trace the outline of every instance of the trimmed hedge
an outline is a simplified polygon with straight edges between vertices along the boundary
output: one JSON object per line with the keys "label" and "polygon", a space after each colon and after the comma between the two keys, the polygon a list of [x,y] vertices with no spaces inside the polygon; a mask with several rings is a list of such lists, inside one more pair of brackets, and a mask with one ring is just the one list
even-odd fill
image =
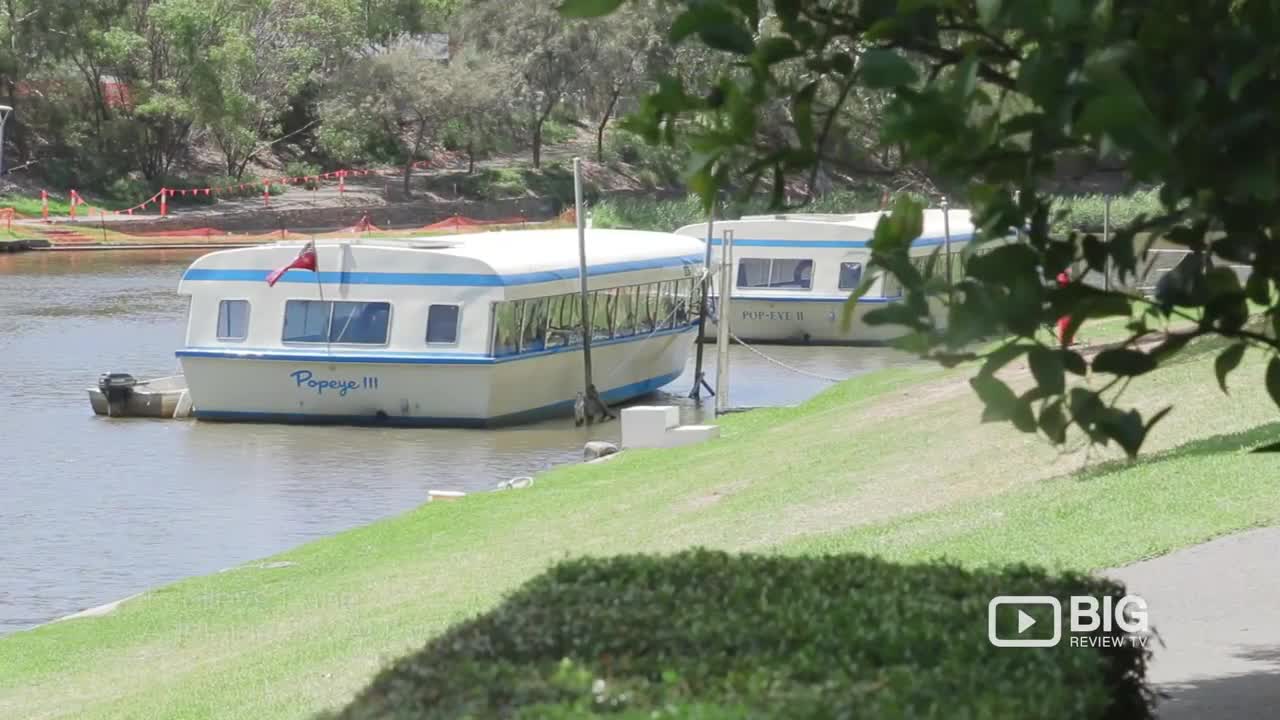
{"label": "trimmed hedge", "polygon": [[527,583],[493,611],[452,628],[417,653],[395,662],[336,717],[346,720],[429,718],[561,718],[608,715],[620,718],[886,718],[1150,718],[1152,696],[1143,679],[1149,652],[1131,643],[1100,649],[1073,647],[1065,640],[1055,648],[994,648],[987,640],[987,605],[992,596],[1002,594],[1054,595],[1064,602],[1072,594],[1124,596],[1123,587],[1113,581],[1072,574],[1055,576],[1025,566],[980,573],[945,564],[901,565],[854,555],[794,558],[691,551],[668,557],[629,556],[566,562]]}

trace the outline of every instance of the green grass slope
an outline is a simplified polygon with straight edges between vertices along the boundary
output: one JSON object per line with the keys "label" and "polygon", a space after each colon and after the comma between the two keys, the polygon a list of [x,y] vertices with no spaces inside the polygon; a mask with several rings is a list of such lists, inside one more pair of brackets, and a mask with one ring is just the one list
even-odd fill
{"label": "green grass slope", "polygon": [[1125,397],[1149,412],[1173,399],[1178,406],[1150,439],[1148,453],[1176,450],[1133,465],[1107,465],[1082,479],[1062,478],[1084,464],[1085,451],[1061,452],[1004,425],[983,425],[965,373],[899,368],[847,382],[797,408],[763,410],[724,418],[721,441],[670,451],[631,451],[608,463],[565,467],[540,476],[532,489],[472,496],[455,503],[439,503],[222,573],[184,581],[143,594],[104,616],[62,622],[0,639],[0,717],[47,718],[65,717],[296,718],[343,704],[390,660],[418,647],[449,625],[490,608],[510,589],[563,558],[631,552],[669,552],[695,546],[797,552],[861,549],[896,558],[948,557],[968,565],[1019,559],[1084,570],[1113,565],[1280,517],[1280,493],[1254,457],[1235,452],[1204,454],[1195,439],[1241,447],[1271,433],[1276,411],[1261,387],[1260,359],[1249,357],[1233,377],[1236,396],[1222,397],[1212,378],[1212,355],[1203,354],[1135,380]]}

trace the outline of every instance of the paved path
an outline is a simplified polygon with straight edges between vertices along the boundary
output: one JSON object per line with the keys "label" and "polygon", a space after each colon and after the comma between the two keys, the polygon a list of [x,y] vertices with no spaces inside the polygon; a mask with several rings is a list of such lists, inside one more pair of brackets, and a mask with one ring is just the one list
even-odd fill
{"label": "paved path", "polygon": [[1156,645],[1148,677],[1166,695],[1158,710],[1161,720],[1280,718],[1280,527],[1245,532],[1105,573],[1126,583],[1130,592],[1146,599],[1150,622],[1166,646]]}

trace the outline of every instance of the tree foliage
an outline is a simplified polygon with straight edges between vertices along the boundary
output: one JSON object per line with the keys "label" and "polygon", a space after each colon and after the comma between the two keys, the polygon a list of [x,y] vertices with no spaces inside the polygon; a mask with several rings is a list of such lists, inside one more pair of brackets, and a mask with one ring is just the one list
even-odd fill
{"label": "tree foliage", "polygon": [[[770,186],[779,206],[789,177],[811,177],[838,160],[830,138],[848,130],[848,113],[870,93],[885,94],[878,141],[920,164],[970,203],[983,234],[969,249],[965,273],[951,286],[908,262],[907,247],[920,228],[921,206],[904,200],[880,226],[871,247],[873,264],[902,282],[905,302],[875,311],[876,320],[905,327],[901,345],[946,364],[975,359],[983,363],[972,385],[986,406],[984,416],[1063,442],[1071,425],[1095,443],[1116,443],[1132,456],[1167,409],[1149,416],[1123,406],[1122,391],[1131,378],[1147,373],[1202,335],[1221,336],[1231,341],[1216,367],[1223,382],[1248,347],[1272,354],[1264,380],[1272,397],[1280,401],[1279,313],[1273,286],[1280,278],[1280,180],[1274,107],[1280,75],[1276,45],[1280,6],[1265,0],[773,0],[702,0],[684,3],[668,28],[672,43],[697,43],[733,60],[709,92],[695,92],[674,76],[647,97],[636,126],[655,142],[681,136],[694,147],[690,184],[707,202],[738,173],[746,177],[743,192]],[[1094,234],[1053,232],[1054,214],[1048,188],[1060,161],[1070,156],[1121,164],[1135,183],[1159,184],[1160,211],[1126,222],[1105,242]],[[1154,237],[1186,249],[1192,257],[1168,275],[1154,297],[1076,280],[1061,288],[1054,281],[1061,272],[1109,270],[1123,281],[1135,275],[1139,256]],[[1131,336],[1122,346],[1087,359],[1074,349],[1054,347],[1040,331],[1066,314],[1074,325],[1100,317],[1128,317]],[[996,376],[1001,367],[1028,357],[1036,383],[1020,395]],[[575,17],[606,15],[623,4],[615,0],[566,0],[562,12]],[[761,129],[779,104],[785,105],[787,132],[762,142]],[[1150,347],[1138,341],[1176,318],[1189,323]],[[1250,320],[1249,300],[1266,308],[1261,324]],[[1243,284],[1223,261],[1252,268]],[[993,351],[973,349],[1001,337]]]}

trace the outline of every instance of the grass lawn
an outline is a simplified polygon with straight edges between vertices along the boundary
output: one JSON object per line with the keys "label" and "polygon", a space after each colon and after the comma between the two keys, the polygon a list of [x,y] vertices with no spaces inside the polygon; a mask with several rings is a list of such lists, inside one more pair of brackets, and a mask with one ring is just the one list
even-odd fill
{"label": "grass lawn", "polygon": [[[1280,485],[1265,458],[1238,451],[1273,436],[1277,412],[1261,387],[1262,355],[1249,355],[1232,379],[1236,395],[1224,398],[1213,380],[1211,353],[1192,353],[1189,359],[1135,380],[1124,397],[1147,412],[1176,401],[1176,407],[1148,440],[1147,458],[1135,464],[1118,462],[1116,453],[1061,452],[1006,425],[981,425],[979,405],[965,382],[970,370],[893,369],[845,382],[804,405],[727,416],[718,442],[670,451],[630,451],[608,463],[566,467],[541,475],[532,489],[475,495],[455,503],[438,503],[219,574],[194,578],[146,593],[104,616],[62,622],[0,639],[0,717],[68,717],[297,718],[342,704],[389,660],[419,646],[449,624],[492,606],[502,594],[559,559],[587,554],[672,551],[693,546],[800,553],[861,549],[901,560],[947,556],[966,564],[1018,561],[1085,569],[1109,567],[1255,525],[1280,521]],[[1013,366],[1008,379],[1016,385],[1025,368]]]}

